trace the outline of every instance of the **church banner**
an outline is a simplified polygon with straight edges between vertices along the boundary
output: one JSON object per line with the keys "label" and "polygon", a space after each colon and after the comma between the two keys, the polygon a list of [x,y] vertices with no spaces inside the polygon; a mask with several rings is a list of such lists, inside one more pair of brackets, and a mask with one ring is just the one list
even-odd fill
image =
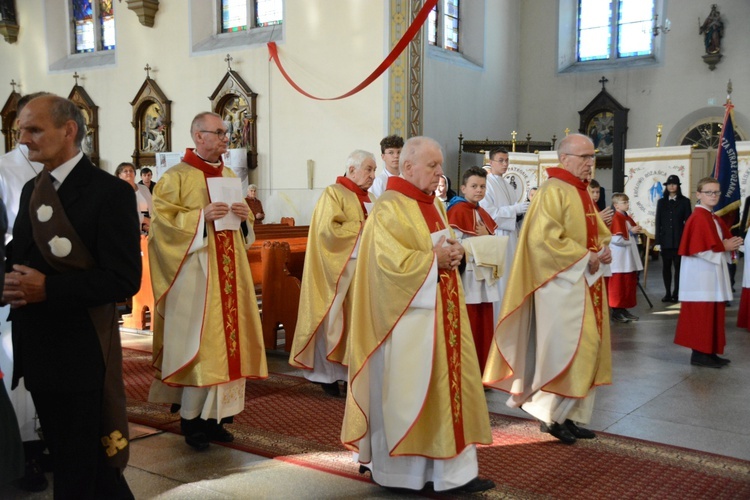
{"label": "church banner", "polygon": [[539,174],[539,182],[540,184],[547,180],[549,177],[547,174],[546,169],[550,167],[557,167],[559,164],[559,160],[557,155],[557,151],[540,151],[538,155],[539,167],[538,166]]}
{"label": "church banner", "polygon": [[738,165],[739,181],[741,192],[741,204],[740,213],[744,214],[746,209],[745,206],[745,200],[750,194],[750,141],[738,141],[736,144],[736,149],[738,157]]}
{"label": "church banner", "polygon": [[689,193],[691,184],[690,172],[691,162],[691,146],[678,146],[674,147],[634,149],[625,150],[625,184],[624,191],[630,200],[630,209],[633,219],[646,230],[648,235],[652,238],[655,228],[655,214],[657,201],[661,198],[665,191],[664,183],[669,175],[676,175],[680,178],[682,194]]}
{"label": "church banner", "polygon": [[503,176],[514,189],[516,194],[516,201],[524,201],[527,199],[529,190],[534,187],[538,187],[539,181],[539,164],[538,155],[533,153],[517,153],[511,152],[509,155],[509,166],[507,171]]}

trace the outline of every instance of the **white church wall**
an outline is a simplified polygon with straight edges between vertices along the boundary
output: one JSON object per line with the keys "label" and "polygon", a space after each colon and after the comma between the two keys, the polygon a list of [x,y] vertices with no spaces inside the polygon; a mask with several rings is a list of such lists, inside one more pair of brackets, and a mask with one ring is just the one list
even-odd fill
{"label": "white church wall", "polygon": [[[444,168],[452,179],[454,190],[458,191],[457,164],[460,132],[466,140],[482,140],[486,138],[501,140],[510,140],[511,132],[518,127],[519,61],[518,55],[520,8],[520,3],[515,0],[466,1],[462,5],[462,29],[469,33],[484,32],[483,56],[480,64],[458,64],[449,59],[427,54],[424,66],[424,134],[434,138],[442,145],[446,156]],[[462,169],[483,162],[480,155],[462,154]]]}
{"label": "white church wall", "polygon": [[[154,28],[143,27],[125,3],[114,2],[116,21],[117,51],[114,66],[78,69],[81,84],[99,107],[99,143],[102,168],[112,172],[120,161],[130,161],[135,146],[131,102],[147,75],[143,69],[147,62],[153,68],[151,75],[172,103],[172,150],[179,151],[192,145],[189,134],[190,121],[198,113],[209,109],[209,97],[227,70],[225,58],[228,51],[233,58],[232,67],[258,95],[258,136],[259,168],[250,174],[250,181],[258,184],[261,199],[272,196],[286,202],[269,202],[267,220],[273,221],[288,213],[275,213],[276,209],[300,213],[298,224],[306,224],[321,188],[333,182],[343,171],[347,155],[354,149],[366,149],[379,156],[379,141],[385,135],[387,106],[383,105],[386,81],[384,76],[355,96],[339,101],[316,101],[300,95],[285,81],[269,57],[265,43],[191,54],[189,2],[160,2]],[[387,12],[382,2],[363,0],[285,0],[284,38],[278,42],[280,58],[293,79],[305,90],[319,97],[334,97],[351,90],[381,62],[390,49],[386,46]],[[49,71],[45,24],[48,16],[63,15],[62,3],[57,0],[25,0],[16,3],[20,30],[18,42],[11,45],[0,40],[0,82],[6,85],[13,79],[21,84],[22,94],[45,90],[67,97],[74,84],[73,70]],[[308,189],[307,160],[315,161],[313,190]],[[0,99],[11,92],[8,85]]]}
{"label": "white church wall", "polygon": [[685,123],[699,115],[707,117],[722,113],[721,105],[725,102],[727,82],[731,79],[734,87],[732,98],[736,110],[737,128],[750,133],[750,90],[750,67],[745,62],[746,54],[750,52],[750,39],[747,35],[747,23],[750,18],[750,4],[745,0],[728,0],[718,5],[726,28],[722,48],[723,59],[712,72],[700,57],[705,54],[703,36],[698,33],[698,18],[704,20],[710,10],[710,3],[693,0],[666,0],[666,16],[671,20],[671,32],[661,35],[664,46],[663,61],[655,65],[635,68],[557,73],[558,23],[558,0],[532,0],[521,3],[520,68],[520,130],[533,130],[536,136],[550,137],[553,133],[561,138],[566,127],[577,131],[580,111],[602,90],[598,81],[603,74],[609,81],[606,85],[607,91],[624,106],[629,108],[627,142],[629,148],[654,147],[657,124],[663,123],[662,146],[672,146],[687,131]]}

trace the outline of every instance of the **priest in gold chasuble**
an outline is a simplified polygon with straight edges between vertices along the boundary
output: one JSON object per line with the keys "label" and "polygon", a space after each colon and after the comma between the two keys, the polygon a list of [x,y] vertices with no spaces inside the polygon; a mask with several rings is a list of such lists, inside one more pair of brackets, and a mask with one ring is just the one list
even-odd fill
{"label": "priest in gold chasuble", "polygon": [[[226,151],[227,131],[220,117],[212,113],[201,113],[192,121],[191,132],[196,148],[186,150],[183,162],[169,169],[156,185],[153,195],[155,212],[149,236],[149,255],[156,310],[153,315],[153,361],[158,373],[149,395],[149,401],[179,404],[183,431],[187,443],[197,449],[205,449],[210,441],[232,441],[232,435],[222,427],[222,422],[227,422],[244,408],[245,378],[267,378],[267,371],[260,319],[246,249],[252,241],[252,215],[242,197],[241,188],[236,202],[228,203],[212,200],[208,187],[213,179],[234,177],[233,172],[222,164],[221,155]],[[231,212],[243,222],[240,230],[216,230],[214,226]]]}
{"label": "priest in gold chasuble", "polygon": [[350,154],[346,163],[346,175],[337,178],[336,183],[327,187],[317,203],[311,220],[301,288],[298,320],[290,355],[289,363],[293,366],[304,369],[306,379],[321,385],[326,393],[333,396],[341,396],[338,381],[347,381],[347,373],[345,356],[347,341],[346,324],[345,319],[350,315],[351,303],[347,295],[355,269],[361,230],[372,204],[368,190],[375,176],[376,164],[373,154],[358,149]]}
{"label": "priest in gold chasuble", "polygon": [[435,490],[481,491],[495,486],[492,482],[478,478],[476,444],[488,444],[492,442],[488,413],[458,270],[464,252],[450,229],[444,207],[433,195],[441,175],[443,156],[438,143],[426,137],[413,137],[406,142],[400,157],[401,177],[390,177],[385,192],[376,202],[363,230],[356,270],[351,288],[352,312],[349,324],[349,388],[342,431],[342,443],[357,454],[357,460],[371,471],[373,480],[383,486],[420,490],[431,481]]}
{"label": "priest in gold chasuble", "polygon": [[595,387],[611,384],[611,361],[609,315],[602,272],[612,259],[608,246],[611,236],[586,190],[594,159],[594,146],[585,135],[571,134],[561,141],[558,152],[562,168],[548,168],[550,179],[541,186],[532,202],[523,224],[495,337],[483,376],[484,385],[511,393],[507,406],[521,408],[541,421],[541,429],[570,445],[580,438],[594,438],[594,433],[577,425],[589,423],[592,414]]}

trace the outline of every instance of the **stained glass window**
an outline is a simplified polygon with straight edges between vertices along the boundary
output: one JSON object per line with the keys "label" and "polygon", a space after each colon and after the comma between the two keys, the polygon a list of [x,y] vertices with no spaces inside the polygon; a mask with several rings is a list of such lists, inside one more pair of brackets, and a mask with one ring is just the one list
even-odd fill
{"label": "stained glass window", "polygon": [[[427,40],[429,44],[439,46],[448,50],[455,51],[459,51],[459,4],[460,0],[441,0],[430,13],[426,22],[427,26]],[[441,43],[437,42],[441,39]]]}
{"label": "stained glass window", "polygon": [[248,26],[247,19],[247,6],[248,0],[222,0],[222,33],[234,32],[247,30]]}
{"label": "stained glass window", "polygon": [[115,35],[114,12],[111,0],[99,0],[95,2],[88,0],[72,0],[73,19],[75,30],[75,53],[87,53],[99,50],[115,50]]}
{"label": "stained glass window", "polygon": [[651,31],[654,15],[654,0],[579,0],[578,21],[578,61],[613,60],[623,58],[651,55],[653,51],[653,36]]}
{"label": "stained glass window", "polygon": [[282,0],[255,0],[255,9],[256,27],[282,24],[283,19]]}
{"label": "stained glass window", "polygon": [[73,8],[73,14],[75,25],[75,45],[77,53],[95,52],[95,43],[93,9],[90,0],[73,0],[72,4]]}
{"label": "stained glass window", "polygon": [[111,50],[115,49],[115,32],[114,13],[112,4],[112,0],[100,0],[100,12],[101,28],[102,46],[103,50]]}
{"label": "stained glass window", "polygon": [[[228,33],[247,30],[254,27],[259,27],[282,24],[283,18],[283,5],[282,0],[221,0],[221,7],[222,22],[221,33]],[[250,26],[249,21],[251,18],[249,14],[252,8],[252,19],[255,24]]]}

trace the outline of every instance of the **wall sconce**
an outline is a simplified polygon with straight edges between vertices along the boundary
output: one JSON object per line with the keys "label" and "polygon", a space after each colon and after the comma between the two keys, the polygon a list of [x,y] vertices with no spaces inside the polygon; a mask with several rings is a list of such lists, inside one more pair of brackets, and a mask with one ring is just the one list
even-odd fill
{"label": "wall sconce", "polygon": [[658,24],[658,14],[655,14],[654,18],[654,22],[653,26],[652,31],[653,36],[655,37],[662,33],[666,34],[670,31],[671,23],[669,19],[666,19],[664,23],[660,27]]}

